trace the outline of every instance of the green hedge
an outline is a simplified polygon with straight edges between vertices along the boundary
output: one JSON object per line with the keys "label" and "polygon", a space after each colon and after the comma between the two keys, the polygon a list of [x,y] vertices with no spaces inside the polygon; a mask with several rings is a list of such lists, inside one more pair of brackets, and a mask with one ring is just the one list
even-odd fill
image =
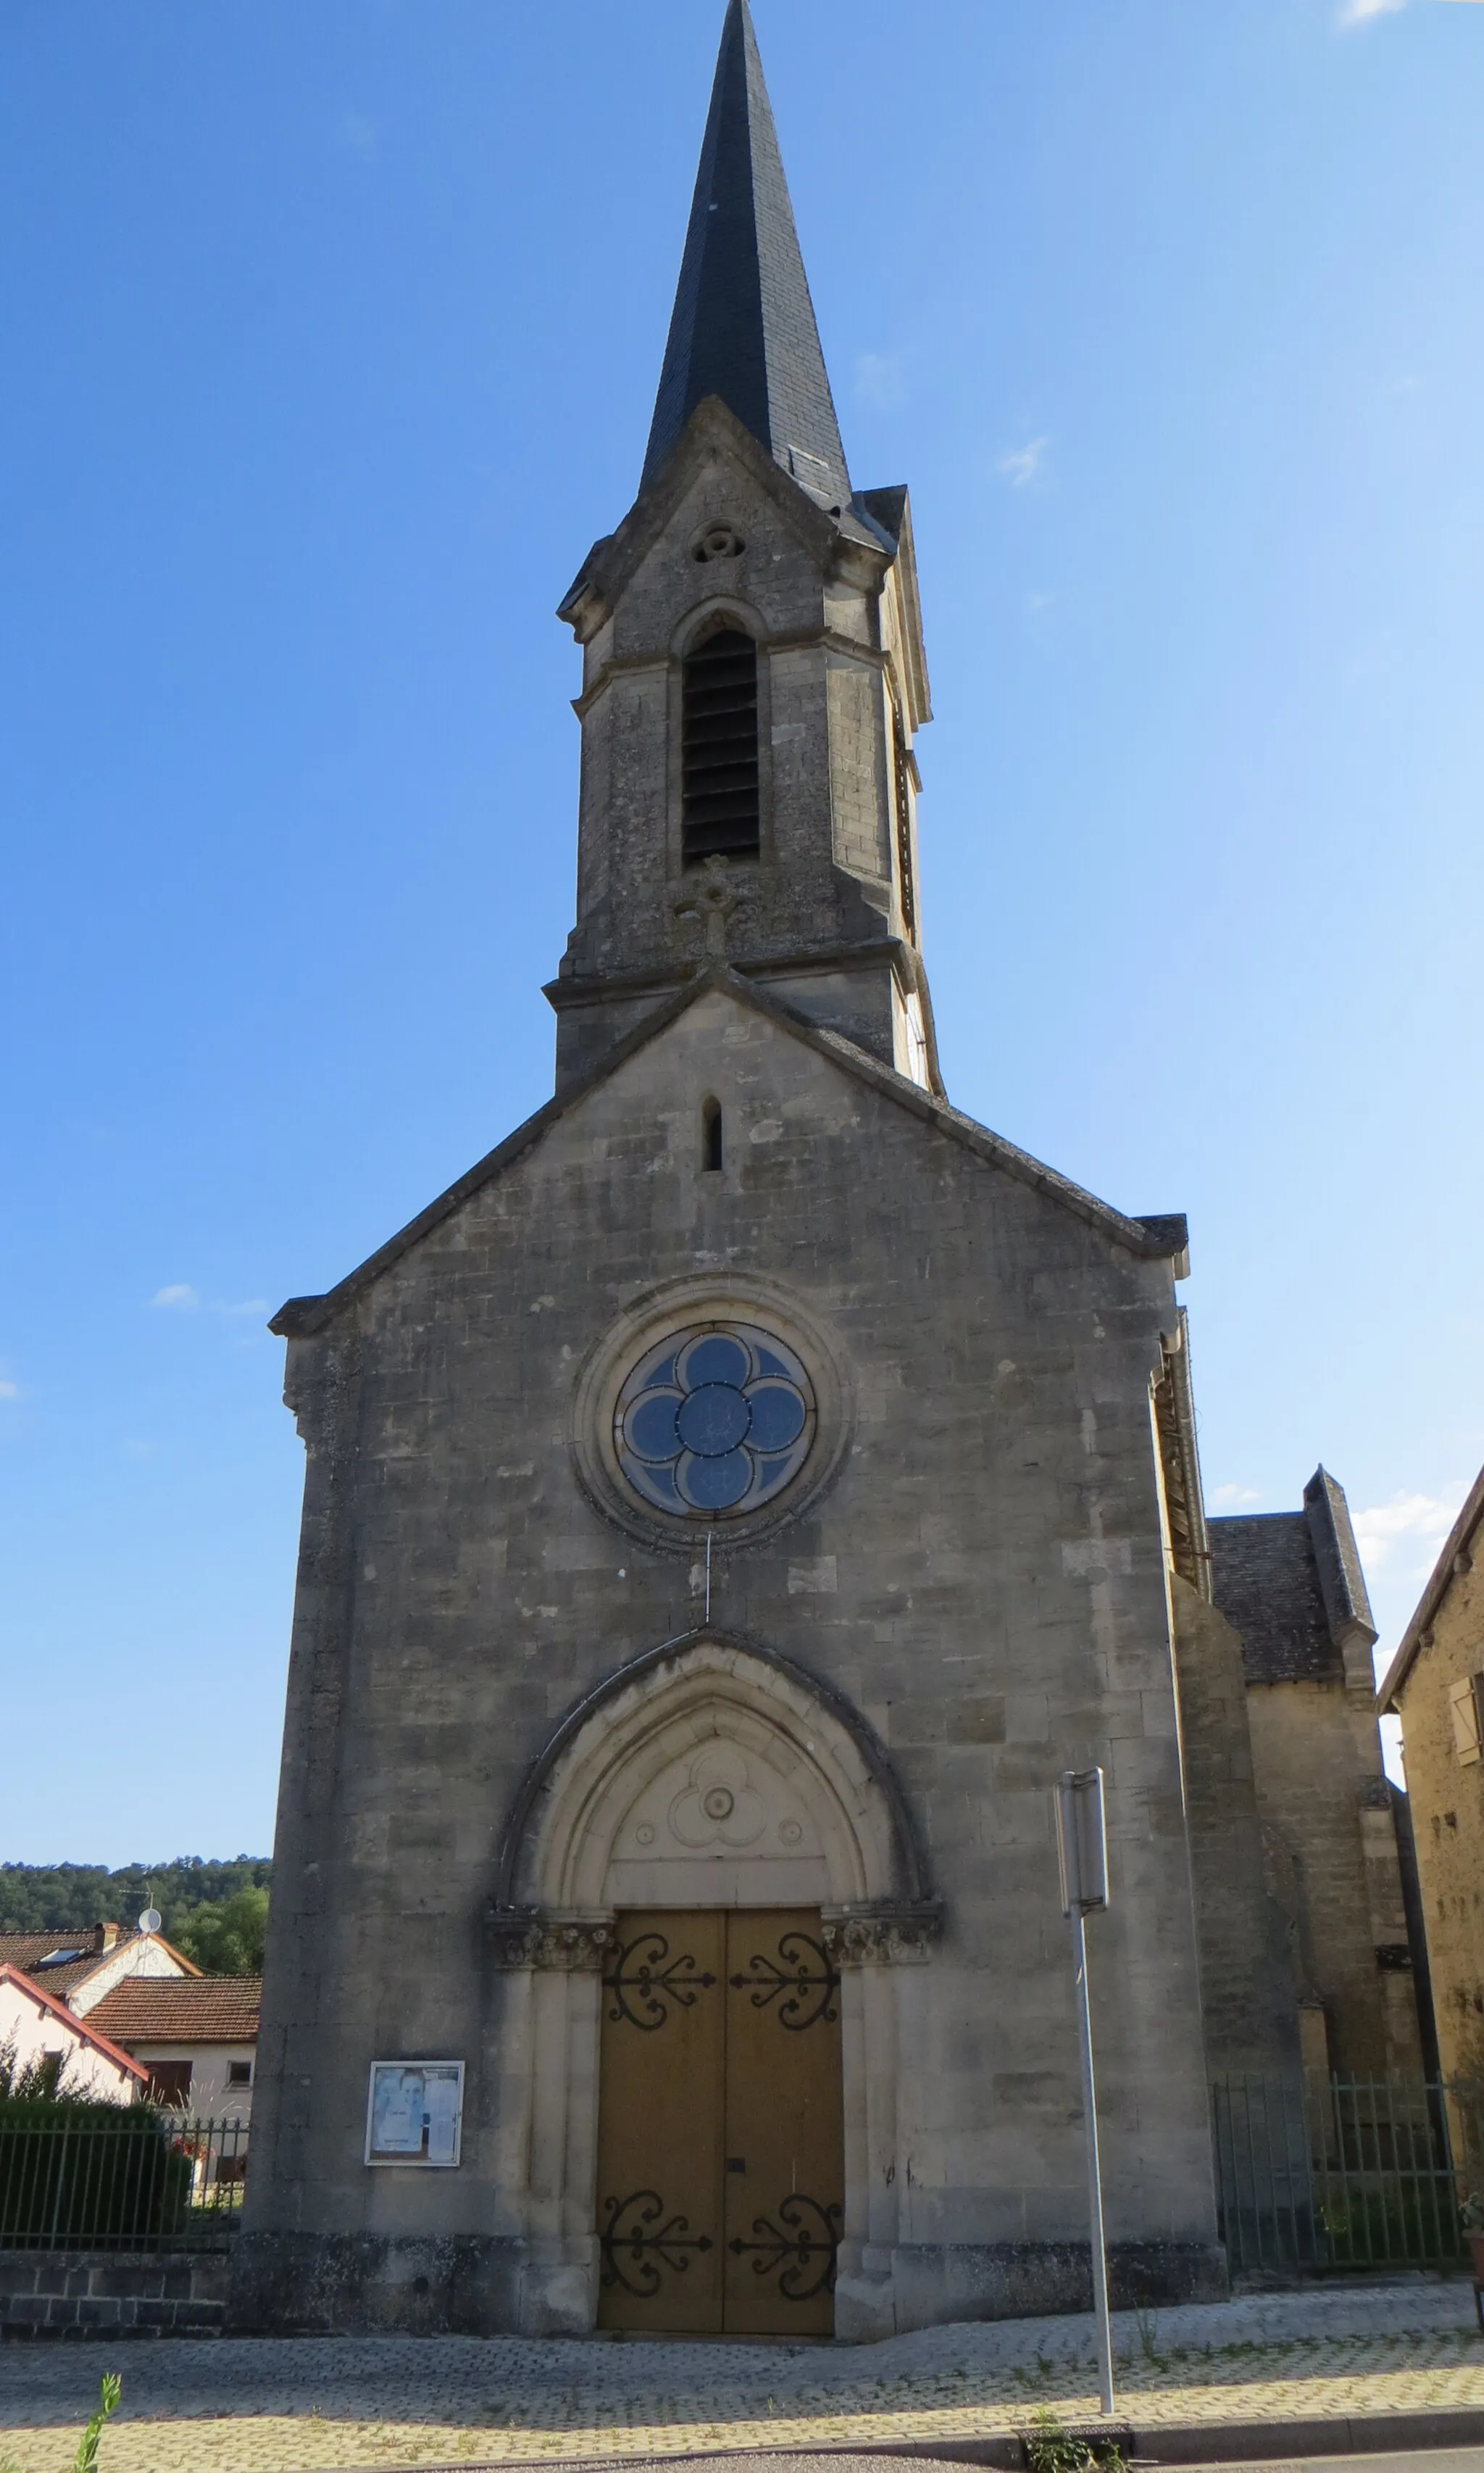
{"label": "green hedge", "polygon": [[0,2099],[0,2247],[79,2247],[153,2243],[186,2226],[190,2203],[193,2167],[167,2123],[152,2111],[107,2105]]}

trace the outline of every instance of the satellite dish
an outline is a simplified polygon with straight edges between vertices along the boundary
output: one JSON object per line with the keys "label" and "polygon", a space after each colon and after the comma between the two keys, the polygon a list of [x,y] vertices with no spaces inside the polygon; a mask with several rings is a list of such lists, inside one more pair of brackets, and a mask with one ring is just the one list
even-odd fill
{"label": "satellite dish", "polygon": [[161,1922],[161,1914],[155,1908],[149,1907],[138,1916],[138,1928],[141,1933],[148,1935],[158,1932]]}

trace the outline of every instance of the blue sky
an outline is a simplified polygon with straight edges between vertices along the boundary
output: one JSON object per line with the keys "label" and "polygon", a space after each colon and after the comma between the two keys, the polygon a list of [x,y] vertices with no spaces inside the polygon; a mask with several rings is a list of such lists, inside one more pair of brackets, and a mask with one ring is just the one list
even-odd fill
{"label": "blue sky", "polygon": [[[592,540],[618,521],[635,489],[720,25],[714,0],[576,0],[522,11],[479,0],[11,0],[0,34],[0,510],[5,546],[0,794],[7,828],[3,1395],[7,1763],[0,1859],[124,1861],[269,1846],[301,1470],[267,1312],[341,1276],[549,1093],[554,1032],[542,996],[571,918],[577,744],[574,651],[550,613]],[[922,740],[924,931],[947,1083],[955,1101],[1124,1209],[1189,1212],[1194,1358],[1213,1507],[1289,1508],[1322,1456],[1359,1512],[1385,1645],[1393,1642],[1484,1449],[1478,1094],[1484,560],[1483,9],[1452,0],[754,0],[755,16],[855,481],[912,484],[937,720]]]}

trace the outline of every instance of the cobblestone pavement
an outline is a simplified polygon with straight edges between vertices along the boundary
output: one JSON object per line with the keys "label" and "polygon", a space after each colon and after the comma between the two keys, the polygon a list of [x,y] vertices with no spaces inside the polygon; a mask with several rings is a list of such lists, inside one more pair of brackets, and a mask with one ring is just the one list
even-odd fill
{"label": "cobblestone pavement", "polygon": [[[1091,2319],[1059,2317],[935,2328],[864,2347],[627,2340],[326,2339],[8,2344],[0,2354],[0,2473],[64,2473],[106,2369],[123,2374],[123,2406],[103,2439],[99,2473],[328,2473],[328,2468],[555,2463],[776,2447],[856,2446],[984,2436],[1023,2426],[1038,2405],[1074,2420],[1096,2413]],[[1484,2407],[1484,2355],[1468,2281],[1419,2276],[1404,2281],[1257,2296],[1115,2319],[1120,2404],[1142,2424],[1259,2420]]]}

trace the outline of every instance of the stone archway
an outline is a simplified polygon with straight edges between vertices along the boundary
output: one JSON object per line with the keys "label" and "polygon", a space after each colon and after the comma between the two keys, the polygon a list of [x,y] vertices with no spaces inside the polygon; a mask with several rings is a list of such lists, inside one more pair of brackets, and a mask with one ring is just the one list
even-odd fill
{"label": "stone archway", "polygon": [[583,2332],[596,2323],[598,2259],[593,2224],[601,1975],[618,1909],[817,1908],[841,1983],[847,2221],[836,2298],[839,2332],[880,2333],[890,2324],[889,2297],[866,2270],[866,2253],[895,2241],[897,1963],[925,1960],[939,1921],[909,1812],[881,1745],[845,1697],[762,1645],[705,1629],[634,1660],[570,1713],[532,1768],[510,1818],[491,1921],[494,1962],[509,1975],[499,2075],[527,2088],[528,2231],[521,2321],[532,2332]]}

